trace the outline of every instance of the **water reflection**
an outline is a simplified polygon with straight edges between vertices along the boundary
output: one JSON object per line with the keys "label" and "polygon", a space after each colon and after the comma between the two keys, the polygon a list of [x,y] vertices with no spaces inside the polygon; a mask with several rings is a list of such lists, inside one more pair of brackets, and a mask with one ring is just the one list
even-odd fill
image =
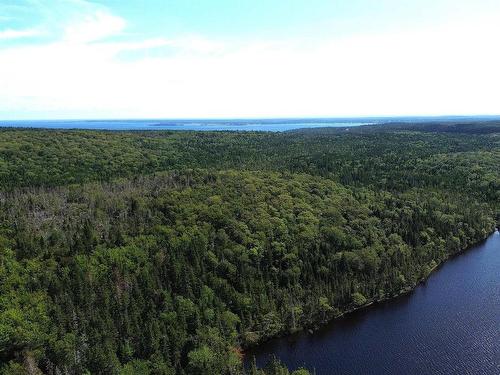
{"label": "water reflection", "polygon": [[387,301],[353,313],[329,324],[314,333],[302,332],[284,338],[272,340],[249,352],[247,358],[255,356],[259,365],[264,365],[271,355],[275,355],[292,368],[304,365],[311,369],[315,369],[317,374],[476,374],[500,374],[500,236],[498,231],[485,242],[459,256],[449,260],[423,284],[416,288],[414,292],[391,301]]}

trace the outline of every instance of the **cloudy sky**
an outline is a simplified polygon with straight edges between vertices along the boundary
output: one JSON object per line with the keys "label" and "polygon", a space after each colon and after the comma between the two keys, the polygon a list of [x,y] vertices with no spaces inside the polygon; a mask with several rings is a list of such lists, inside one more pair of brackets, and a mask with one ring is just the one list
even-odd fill
{"label": "cloudy sky", "polygon": [[500,0],[135,0],[0,0],[0,119],[61,118],[203,118],[427,115],[500,114]]}

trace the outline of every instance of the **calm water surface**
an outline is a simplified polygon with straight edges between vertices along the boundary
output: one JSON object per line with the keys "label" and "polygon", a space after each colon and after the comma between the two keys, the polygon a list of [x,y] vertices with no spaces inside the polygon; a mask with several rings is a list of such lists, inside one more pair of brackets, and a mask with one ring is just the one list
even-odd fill
{"label": "calm water surface", "polygon": [[500,374],[500,235],[498,230],[482,244],[448,261],[423,284],[410,294],[352,314],[340,320],[331,323],[313,334],[301,333],[285,338],[272,340],[260,346],[247,355],[247,359],[255,354],[258,365],[264,365],[271,355],[275,355],[291,368],[302,366],[316,370],[317,375],[332,374]]}
{"label": "calm water surface", "polygon": [[381,124],[395,122],[415,123],[422,122],[441,122],[445,121],[460,122],[500,120],[500,116],[440,116],[438,117],[393,117],[329,118],[295,118],[273,119],[134,119],[101,120],[97,119],[69,120],[0,120],[0,127],[17,127],[63,129],[124,130],[178,130],[201,131],[265,131],[278,132],[306,128],[331,127],[349,127],[373,124]]}
{"label": "calm water surface", "polygon": [[48,128],[49,129],[82,129],[105,130],[179,130],[202,131],[264,131],[279,132],[303,128],[336,127],[357,126],[378,123],[377,119],[369,121],[360,119],[318,119],[314,120],[308,119],[278,119],[274,120],[266,119],[261,120],[34,120],[0,121],[0,127]]}

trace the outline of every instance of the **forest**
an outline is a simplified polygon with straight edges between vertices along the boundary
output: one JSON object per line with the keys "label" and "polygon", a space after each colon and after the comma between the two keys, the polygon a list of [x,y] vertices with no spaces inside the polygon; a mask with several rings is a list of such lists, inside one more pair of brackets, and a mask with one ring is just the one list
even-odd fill
{"label": "forest", "polygon": [[0,374],[199,374],[304,375],[313,373],[306,369],[286,369],[277,359],[260,369],[253,365],[243,367],[244,350],[273,337],[316,327],[353,310],[410,291],[446,259],[485,239],[500,223],[500,124],[395,124],[349,128],[326,128],[274,133],[261,132],[115,131],[0,129]]}

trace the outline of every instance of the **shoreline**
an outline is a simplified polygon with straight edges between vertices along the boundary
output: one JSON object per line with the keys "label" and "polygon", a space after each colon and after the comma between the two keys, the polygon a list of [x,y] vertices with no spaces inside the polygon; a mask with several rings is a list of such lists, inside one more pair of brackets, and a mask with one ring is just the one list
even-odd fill
{"label": "shoreline", "polygon": [[308,334],[312,334],[336,320],[338,320],[356,312],[364,310],[382,303],[388,302],[410,294],[419,286],[423,284],[448,261],[452,259],[460,256],[485,242],[487,239],[495,233],[500,231],[500,227],[495,226],[493,231],[489,232],[488,233],[485,238],[453,254],[449,254],[441,261],[431,268],[428,274],[420,279],[412,286],[405,287],[397,293],[383,298],[368,301],[363,305],[356,307],[352,307],[325,321],[307,326],[302,327],[294,331],[276,335],[267,338],[261,341],[256,344],[245,347],[238,347],[242,354],[244,366],[246,367],[245,360],[248,356],[246,352],[274,339],[283,338],[307,331]]}

